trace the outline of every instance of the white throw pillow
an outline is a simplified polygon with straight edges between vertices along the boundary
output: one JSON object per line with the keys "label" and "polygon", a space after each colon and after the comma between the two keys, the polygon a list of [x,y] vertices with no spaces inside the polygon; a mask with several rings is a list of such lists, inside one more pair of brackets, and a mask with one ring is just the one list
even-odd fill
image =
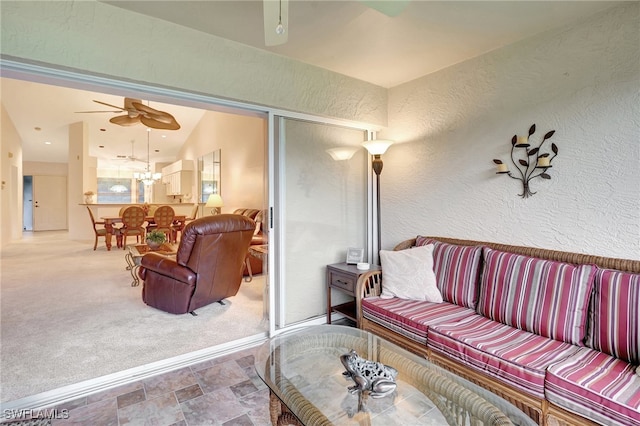
{"label": "white throw pillow", "polygon": [[402,299],[421,300],[438,303],[444,302],[442,296],[437,286],[437,282],[433,269],[433,243],[428,245],[397,251],[389,251],[381,250],[380,255],[383,277],[381,298],[390,298],[397,297]]}
{"label": "white throw pillow", "polygon": [[637,366],[635,369],[635,371],[636,375],[640,376],[640,366]]}

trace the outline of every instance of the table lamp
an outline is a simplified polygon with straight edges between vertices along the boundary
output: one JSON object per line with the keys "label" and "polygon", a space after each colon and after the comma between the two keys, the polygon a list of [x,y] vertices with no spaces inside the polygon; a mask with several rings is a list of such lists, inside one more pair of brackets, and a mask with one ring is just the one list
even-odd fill
{"label": "table lamp", "polygon": [[220,195],[215,193],[210,195],[209,196],[205,205],[205,207],[212,208],[211,213],[213,215],[220,214],[221,210],[221,207],[223,207],[223,201]]}

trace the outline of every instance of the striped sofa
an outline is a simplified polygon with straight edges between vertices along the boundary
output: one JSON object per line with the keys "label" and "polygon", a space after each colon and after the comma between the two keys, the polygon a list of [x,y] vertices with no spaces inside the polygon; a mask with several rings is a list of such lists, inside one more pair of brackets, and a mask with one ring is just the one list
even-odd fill
{"label": "striped sofa", "polygon": [[514,404],[541,425],[640,425],[640,262],[534,248],[465,240],[420,236],[397,245],[396,250],[432,244],[435,277],[444,303],[381,297],[384,270],[363,274],[358,281],[357,311],[360,327],[425,356],[432,361],[496,393]]}

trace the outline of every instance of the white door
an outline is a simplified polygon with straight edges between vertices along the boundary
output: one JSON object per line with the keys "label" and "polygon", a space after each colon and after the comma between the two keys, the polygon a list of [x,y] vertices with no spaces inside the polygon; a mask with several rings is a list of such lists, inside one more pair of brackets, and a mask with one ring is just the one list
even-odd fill
{"label": "white door", "polygon": [[68,229],[67,222],[67,180],[66,176],[33,176],[33,227],[34,231],[60,230]]}

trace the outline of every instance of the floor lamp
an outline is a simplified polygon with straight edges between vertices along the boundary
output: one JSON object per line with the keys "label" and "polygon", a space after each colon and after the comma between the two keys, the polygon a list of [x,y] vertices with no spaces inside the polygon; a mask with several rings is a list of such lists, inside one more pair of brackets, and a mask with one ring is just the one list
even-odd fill
{"label": "floor lamp", "polygon": [[369,154],[373,156],[372,167],[376,175],[376,210],[377,228],[378,256],[381,249],[381,229],[380,206],[380,175],[383,167],[383,163],[380,156],[385,153],[389,146],[393,144],[393,141],[387,140],[371,140],[362,143],[362,145],[368,150]]}

